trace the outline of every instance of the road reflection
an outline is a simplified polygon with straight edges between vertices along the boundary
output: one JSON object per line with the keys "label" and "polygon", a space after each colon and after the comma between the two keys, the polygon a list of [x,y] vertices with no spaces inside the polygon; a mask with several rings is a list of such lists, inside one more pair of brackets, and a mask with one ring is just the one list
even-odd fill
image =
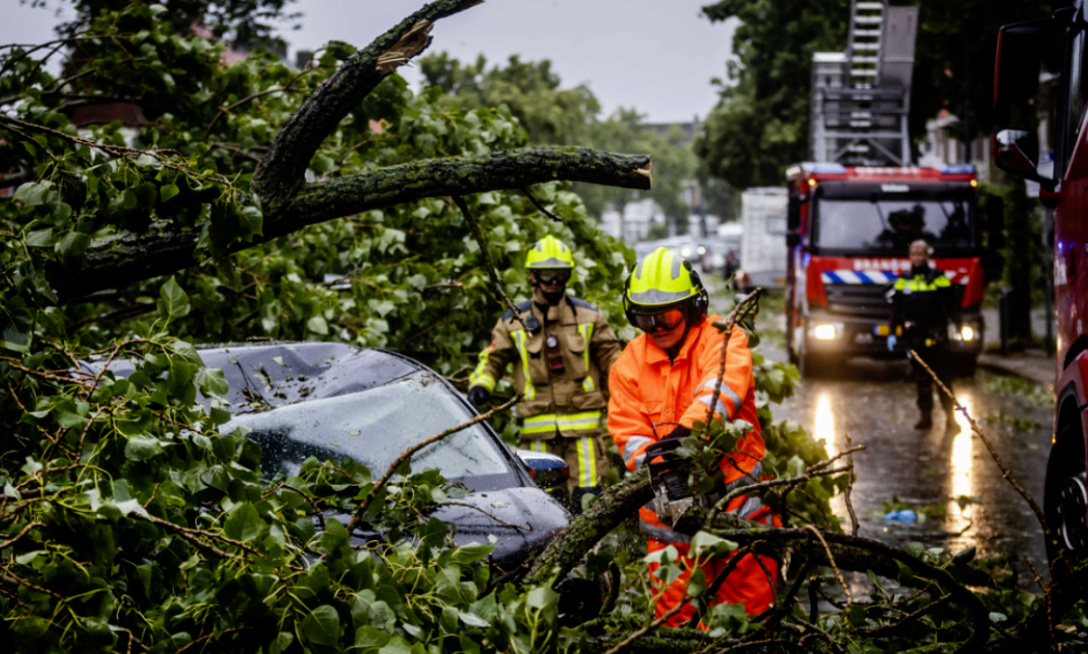
{"label": "road reflection", "polygon": [[837,443],[837,435],[835,429],[835,419],[832,404],[831,393],[825,390],[820,392],[817,397],[814,420],[814,437],[817,441],[823,440],[829,456],[834,457],[840,450]]}
{"label": "road reflection", "polygon": [[[841,451],[839,440],[843,438],[836,432],[835,417],[832,402],[832,393],[828,390],[822,390],[817,394],[813,427],[815,440],[823,441],[829,457],[833,457]],[[847,510],[844,495],[840,493],[832,497],[830,504],[833,513],[841,518],[847,516]],[[841,467],[841,464],[834,467]]]}
{"label": "road reflection", "polygon": [[[975,481],[975,444],[969,422],[961,412],[956,411],[956,420],[959,430],[953,438],[949,456],[949,470],[950,496],[949,500],[947,530],[954,532],[959,532],[967,528],[970,523],[970,504],[960,505],[955,500],[960,496],[974,497],[976,492]],[[960,392],[959,402],[965,407],[970,415],[975,416],[972,394]]]}

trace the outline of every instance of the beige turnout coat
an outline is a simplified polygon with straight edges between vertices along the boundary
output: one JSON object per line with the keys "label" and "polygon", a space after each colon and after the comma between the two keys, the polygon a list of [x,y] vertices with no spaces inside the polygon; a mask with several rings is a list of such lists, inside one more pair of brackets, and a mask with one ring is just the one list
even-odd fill
{"label": "beige turnout coat", "polygon": [[[544,304],[538,292],[534,299],[517,305],[528,330],[509,311],[500,318],[493,331],[492,343],[479,356],[479,363],[470,377],[470,386],[483,386],[492,391],[508,365],[512,363],[517,394],[521,397],[516,409],[521,439],[548,440],[559,437],[572,438],[598,435],[604,426],[604,411],[608,405],[604,393],[610,368],[619,356],[621,349],[617,336],[595,306],[582,300],[567,296],[556,307]],[[558,374],[550,369],[546,341],[550,333],[557,337],[564,370]]]}

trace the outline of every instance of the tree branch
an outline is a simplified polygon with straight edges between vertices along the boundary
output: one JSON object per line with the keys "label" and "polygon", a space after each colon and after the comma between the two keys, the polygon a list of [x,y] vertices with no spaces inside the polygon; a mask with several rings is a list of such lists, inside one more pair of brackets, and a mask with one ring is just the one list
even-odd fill
{"label": "tree branch", "polygon": [[502,151],[471,157],[450,157],[418,161],[385,167],[377,170],[305,185],[280,218],[275,218],[265,231],[281,236],[311,224],[425,198],[482,193],[562,180],[584,182],[617,187],[646,190],[650,188],[652,176],[652,158],[648,155],[625,155],[567,146],[541,146]]}
{"label": "tree branch", "polygon": [[463,197],[459,195],[454,195],[453,200],[468,223],[480,249],[484,265],[487,271],[497,298],[502,302],[524,329],[529,330],[523,319],[519,310],[506,293],[499,278],[495,264],[491,257],[486,237],[479,223],[473,215]]}
{"label": "tree branch", "polygon": [[[275,239],[312,224],[426,198],[479,193],[559,180],[588,182],[618,187],[646,189],[650,187],[652,162],[650,155],[623,155],[571,147],[531,147],[471,157],[448,157],[390,166],[370,172],[306,186],[285,214],[277,217],[266,210],[263,234],[255,236],[250,242],[236,243],[229,250],[233,253]],[[193,253],[201,230],[187,231],[158,230],[142,234],[123,234],[98,241],[89,248],[81,273],[51,280],[62,302],[67,302],[100,290],[120,287],[145,279],[169,274],[197,264]]]}
{"label": "tree branch", "polygon": [[262,209],[273,214],[291,201],[294,194],[302,185],[305,171],[320,145],[378,84],[398,67],[423,51],[430,43],[429,31],[433,22],[479,4],[482,0],[437,0],[422,8],[377,38],[366,48],[354,54],[314,92],[292,116],[275,139],[269,152],[253,176],[253,190],[265,203]]}
{"label": "tree branch", "polygon": [[607,490],[588,510],[573,518],[569,525],[551,541],[547,548],[535,558],[523,583],[526,587],[546,584],[553,575],[563,578],[598,541],[610,532],[622,521],[652,499],[653,491],[645,474],[639,474],[628,478]]}

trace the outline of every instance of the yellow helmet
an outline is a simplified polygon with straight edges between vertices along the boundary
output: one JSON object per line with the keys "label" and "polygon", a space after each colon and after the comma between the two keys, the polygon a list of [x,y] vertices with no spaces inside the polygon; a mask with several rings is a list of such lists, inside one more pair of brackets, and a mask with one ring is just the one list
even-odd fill
{"label": "yellow helmet", "polygon": [[636,321],[631,317],[635,314],[652,314],[682,303],[689,307],[688,316],[689,324],[696,324],[706,315],[708,307],[708,297],[697,272],[693,269],[690,263],[677,254],[661,247],[645,257],[639,262],[627,280],[623,297],[625,310],[633,325]]}
{"label": "yellow helmet", "polygon": [[574,269],[574,262],[570,248],[562,242],[554,237],[549,235],[539,241],[529,250],[525,265],[527,270],[540,269]]}

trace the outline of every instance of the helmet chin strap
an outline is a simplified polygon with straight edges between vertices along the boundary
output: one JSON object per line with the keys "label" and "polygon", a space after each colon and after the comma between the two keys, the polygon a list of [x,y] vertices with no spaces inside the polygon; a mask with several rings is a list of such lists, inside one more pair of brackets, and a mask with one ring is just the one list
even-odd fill
{"label": "helmet chin strap", "polygon": [[541,293],[547,301],[549,305],[557,305],[561,301],[565,294],[565,288],[561,290],[553,293],[551,292],[547,292],[542,290]]}

